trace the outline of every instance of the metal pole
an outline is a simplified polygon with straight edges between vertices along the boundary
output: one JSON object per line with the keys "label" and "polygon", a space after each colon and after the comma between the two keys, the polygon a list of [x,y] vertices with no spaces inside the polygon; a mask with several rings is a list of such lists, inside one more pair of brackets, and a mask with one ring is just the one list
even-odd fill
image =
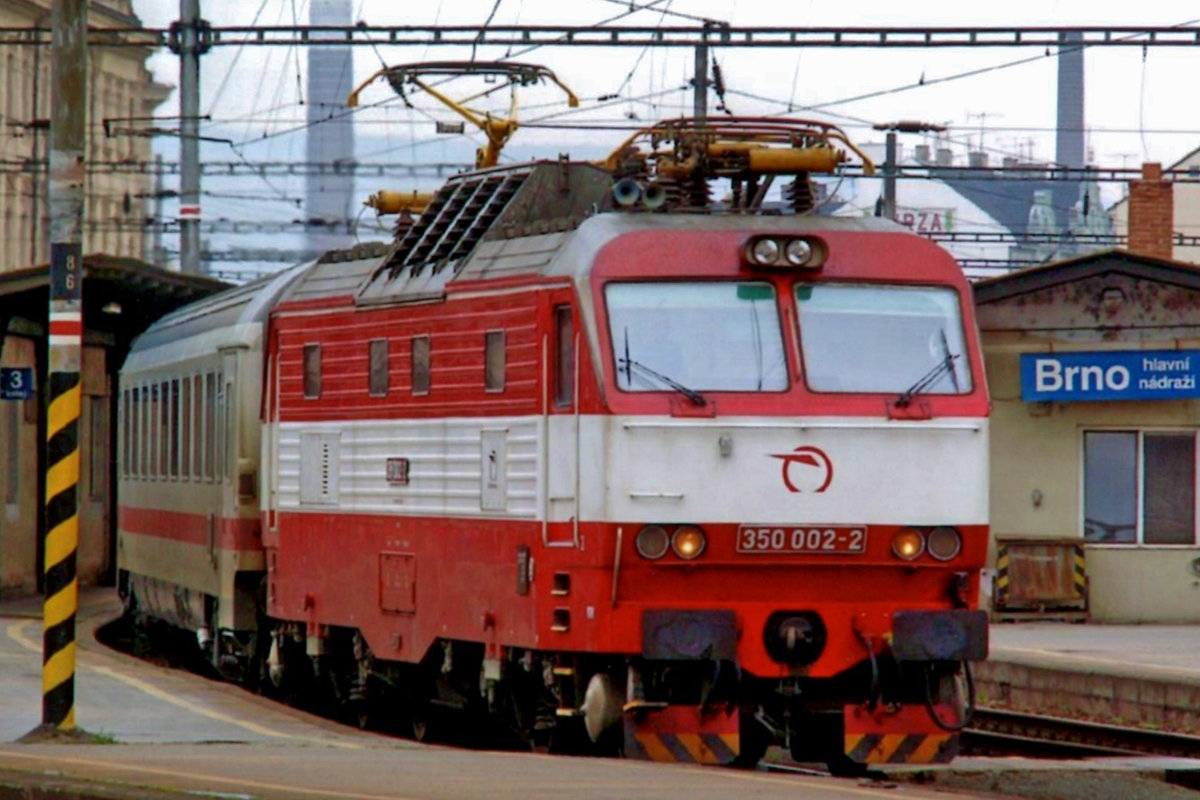
{"label": "metal pole", "polygon": [[87,0],[55,0],[52,11],[52,102],[49,186],[51,249],[49,318],[45,499],[43,658],[43,725],[74,731],[75,620],[77,608],[76,553],[78,545],[78,483],[80,459],[78,433],[81,396],[80,374],[82,330],[82,236],[85,170],[87,67]]}
{"label": "metal pole", "polygon": [[180,155],[181,165],[180,188],[180,233],[181,273],[195,275],[201,274],[200,257],[200,218],[199,101],[199,59],[201,51],[199,40],[200,17],[199,0],[180,0],[179,48],[180,62]]}
{"label": "metal pole", "polygon": [[157,266],[165,267],[166,259],[163,244],[163,191],[163,163],[161,154],[155,154],[155,174],[153,188],[153,199],[152,204],[154,225],[152,229],[149,260]]}
{"label": "metal pole", "polygon": [[895,131],[891,130],[886,133],[883,190],[883,212],[882,216],[888,219],[894,219],[896,212],[896,182],[897,140]]}
{"label": "metal pole", "polygon": [[694,78],[694,93],[693,97],[694,107],[693,114],[697,121],[702,121],[706,120],[707,104],[708,47],[706,43],[695,45]]}

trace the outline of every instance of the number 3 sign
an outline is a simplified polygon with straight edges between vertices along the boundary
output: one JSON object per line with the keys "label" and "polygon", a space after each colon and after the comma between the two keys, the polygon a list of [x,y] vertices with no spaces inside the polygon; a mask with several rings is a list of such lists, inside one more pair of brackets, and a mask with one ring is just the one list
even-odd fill
{"label": "number 3 sign", "polygon": [[7,400],[20,400],[32,398],[33,380],[33,369],[28,367],[18,368],[2,367],[0,371],[0,399]]}

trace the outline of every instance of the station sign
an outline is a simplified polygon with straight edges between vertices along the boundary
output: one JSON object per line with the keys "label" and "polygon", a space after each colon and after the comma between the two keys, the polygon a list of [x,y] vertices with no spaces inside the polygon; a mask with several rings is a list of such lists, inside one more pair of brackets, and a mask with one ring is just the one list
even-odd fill
{"label": "station sign", "polygon": [[1047,353],[1021,354],[1021,398],[1025,402],[1065,401],[1171,400],[1200,397],[1200,350],[1144,350],[1130,351]]}
{"label": "station sign", "polygon": [[2,367],[0,371],[0,400],[21,400],[30,399],[33,395],[33,370],[29,367]]}

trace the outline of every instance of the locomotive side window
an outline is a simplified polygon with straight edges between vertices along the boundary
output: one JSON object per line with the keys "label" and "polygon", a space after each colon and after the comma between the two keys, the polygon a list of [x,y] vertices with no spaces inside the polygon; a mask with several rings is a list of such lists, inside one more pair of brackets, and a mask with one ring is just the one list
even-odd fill
{"label": "locomotive side window", "polygon": [[973,388],[957,292],[949,288],[875,285],[823,284],[798,284],[796,290],[801,343],[807,386],[816,392],[904,392],[917,390],[925,394],[968,394]]}
{"label": "locomotive side window", "polygon": [[568,304],[554,307],[555,340],[554,395],[556,407],[570,407],[574,400],[574,339],[572,309]]}
{"label": "locomotive side window", "polygon": [[485,333],[485,390],[491,392],[503,391],[505,387],[506,357],[505,348],[505,331],[490,331]]}
{"label": "locomotive side window", "polygon": [[306,399],[312,399],[319,398],[321,393],[321,350],[319,344],[304,345],[303,352],[303,394]]}
{"label": "locomotive side window", "polygon": [[368,353],[369,368],[368,385],[369,394],[373,396],[386,396],[389,386],[389,354],[388,339],[374,339],[369,342]]}
{"label": "locomotive side window", "polygon": [[411,382],[413,395],[424,395],[429,393],[431,381],[430,369],[431,355],[430,336],[418,336],[411,339]]}
{"label": "locomotive side window", "polygon": [[605,293],[618,387],[626,391],[737,391],[750,392],[785,391],[789,385],[775,291],[767,282],[721,282],[648,282],[608,284]]}

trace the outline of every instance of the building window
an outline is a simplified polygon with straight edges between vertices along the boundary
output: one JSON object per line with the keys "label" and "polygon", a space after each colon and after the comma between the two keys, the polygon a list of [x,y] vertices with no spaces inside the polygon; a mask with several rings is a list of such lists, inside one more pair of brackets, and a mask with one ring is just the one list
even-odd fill
{"label": "building window", "polygon": [[426,336],[412,337],[411,344],[411,365],[412,395],[424,395],[429,393],[431,384],[431,348],[430,337]]}
{"label": "building window", "polygon": [[303,352],[303,392],[306,399],[320,398],[321,388],[321,350],[318,344],[304,345]]}
{"label": "building window", "polygon": [[485,390],[493,392],[503,391],[505,387],[506,357],[505,348],[505,331],[491,331],[485,333]]}
{"label": "building window", "polygon": [[561,305],[554,308],[555,337],[554,396],[556,407],[569,407],[573,403],[574,383],[574,340],[572,310],[569,305]]}
{"label": "building window", "polygon": [[1148,431],[1089,431],[1084,433],[1084,536],[1088,542],[1157,545],[1193,545],[1196,540],[1196,500],[1197,450],[1196,432]]}
{"label": "building window", "polygon": [[369,342],[369,371],[368,384],[369,394],[373,396],[386,396],[389,386],[389,354],[388,341],[384,339],[374,339]]}

